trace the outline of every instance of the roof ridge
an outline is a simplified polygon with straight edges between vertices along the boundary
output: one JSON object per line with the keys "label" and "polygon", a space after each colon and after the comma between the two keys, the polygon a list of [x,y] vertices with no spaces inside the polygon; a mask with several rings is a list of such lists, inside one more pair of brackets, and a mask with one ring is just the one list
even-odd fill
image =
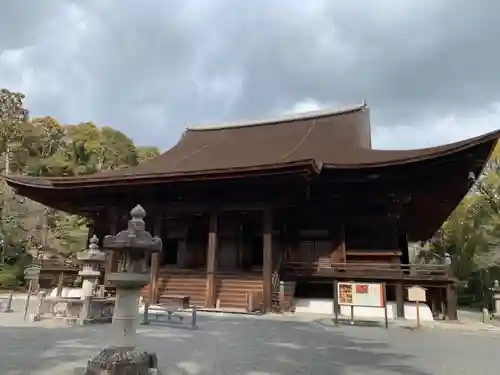
{"label": "roof ridge", "polygon": [[220,125],[193,127],[187,127],[185,131],[205,131],[229,129],[248,127],[268,125],[295,121],[300,120],[305,120],[335,115],[340,115],[365,110],[367,107],[366,101],[361,104],[339,108],[330,108],[293,114],[288,114],[273,118],[257,120],[239,121],[225,123]]}

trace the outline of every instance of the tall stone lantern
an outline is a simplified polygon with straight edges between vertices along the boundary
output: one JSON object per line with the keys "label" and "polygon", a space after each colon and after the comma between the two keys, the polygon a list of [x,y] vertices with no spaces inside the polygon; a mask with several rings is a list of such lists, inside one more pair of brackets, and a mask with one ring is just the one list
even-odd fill
{"label": "tall stone lantern", "polygon": [[82,298],[93,296],[95,286],[98,281],[100,274],[99,267],[106,262],[106,254],[100,250],[98,246],[99,240],[96,235],[93,235],[89,241],[89,245],[88,249],[77,253],[77,259],[82,264],[82,268],[79,272],[79,274],[82,278]]}
{"label": "tall stone lantern", "polygon": [[117,272],[108,274],[108,279],[116,288],[116,299],[112,322],[113,336],[113,343],[111,347],[105,349],[89,361],[85,375],[146,375],[156,373],[156,355],[139,350],[135,346],[135,340],[136,330],[139,318],[139,302],[141,289],[150,282],[150,278],[147,261],[154,252],[160,252],[162,248],[162,242],[160,238],[154,237],[146,231],[144,219],[147,212],[138,204],[130,213],[132,218],[128,223],[128,228],[113,236],[109,235],[104,238],[103,249],[119,252],[121,261]]}

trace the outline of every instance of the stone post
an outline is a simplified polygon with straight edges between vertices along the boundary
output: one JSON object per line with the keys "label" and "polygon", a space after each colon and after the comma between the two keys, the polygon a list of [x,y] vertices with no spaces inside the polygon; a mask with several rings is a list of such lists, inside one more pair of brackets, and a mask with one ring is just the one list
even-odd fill
{"label": "stone post", "polygon": [[2,312],[8,313],[13,312],[12,308],[12,304],[14,293],[14,292],[10,291],[8,297],[5,307],[3,307]]}
{"label": "stone post", "polygon": [[81,286],[82,292],[81,298],[89,297],[94,295],[94,288],[100,276],[99,265],[106,263],[106,254],[100,251],[98,246],[99,240],[95,234],[90,238],[88,249],[77,253],[77,260],[82,264],[82,268],[79,272],[79,276],[81,276],[83,281]]}
{"label": "stone post", "polygon": [[38,303],[36,311],[36,313],[31,316],[31,320],[35,322],[40,321],[41,319],[41,317],[44,311],[44,304],[46,296],[46,294],[44,291],[40,291],[38,295]]}
{"label": "stone post", "polygon": [[106,236],[103,241],[103,249],[118,252],[123,260],[118,271],[108,274],[108,281],[116,287],[116,299],[112,322],[113,334],[113,344],[91,359],[88,363],[85,375],[145,375],[151,373],[156,373],[156,354],[150,353],[135,348],[135,337],[139,316],[139,301],[141,289],[150,282],[150,277],[146,262],[150,254],[162,251],[162,242],[160,238],[151,236],[145,229],[144,218],[146,214],[145,210],[138,204],[130,213],[132,217],[128,224],[128,228],[113,236]]}
{"label": "stone post", "polygon": [[500,315],[500,284],[498,280],[494,280],[493,287],[490,289],[492,290],[493,304],[494,314],[496,317]]}

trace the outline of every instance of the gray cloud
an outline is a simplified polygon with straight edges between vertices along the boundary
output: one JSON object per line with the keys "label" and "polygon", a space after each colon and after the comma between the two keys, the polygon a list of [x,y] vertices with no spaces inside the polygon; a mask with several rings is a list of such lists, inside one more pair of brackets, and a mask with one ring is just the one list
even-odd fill
{"label": "gray cloud", "polygon": [[[371,107],[375,127],[393,127],[405,125],[413,132],[423,131],[440,119],[449,116],[470,118],[500,100],[500,49],[495,47],[500,35],[500,3],[496,0],[458,0],[370,1],[333,2],[326,0],[293,1],[285,0],[257,0],[236,2],[228,0],[82,1],[45,0],[34,8],[29,0],[3,0],[0,25],[0,85],[22,90],[28,95],[28,105],[34,115],[52,115],[66,122],[92,120],[99,124],[114,126],[130,134],[140,143],[152,143],[165,147],[173,143],[186,125],[263,117],[286,111],[304,100],[313,100],[323,105],[356,104],[366,99]],[[450,140],[443,136],[437,142]]]}

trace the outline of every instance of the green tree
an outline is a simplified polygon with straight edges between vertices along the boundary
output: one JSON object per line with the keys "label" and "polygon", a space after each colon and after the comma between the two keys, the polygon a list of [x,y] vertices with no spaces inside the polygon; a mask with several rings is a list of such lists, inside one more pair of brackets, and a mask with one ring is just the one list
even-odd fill
{"label": "green tree", "polygon": [[132,140],[126,136],[126,135],[119,131],[109,127],[103,127],[101,130],[101,144],[99,166],[99,170],[118,169],[127,166],[132,166],[137,165],[138,159],[135,146]]}
{"label": "green tree", "polygon": [[[131,139],[124,133],[109,127],[99,127],[91,122],[85,122],[74,125],[62,125],[55,119],[49,116],[29,119],[28,112],[24,107],[24,95],[0,88],[0,167],[7,173],[25,174],[35,176],[73,176],[89,174],[105,170],[116,169],[136,165],[159,155],[158,149],[151,147],[136,147]],[[20,266],[26,262],[28,251],[36,255],[36,251],[49,250],[69,257],[86,246],[87,232],[86,219],[48,208],[38,203],[17,196],[6,186],[2,185],[0,189],[0,244],[0,284],[5,284],[4,280],[18,279]]]}
{"label": "green tree", "polygon": [[11,154],[16,152],[21,144],[23,133],[22,128],[22,124],[28,120],[28,112],[24,107],[24,95],[20,93],[12,92],[6,89],[0,89],[0,151],[3,157],[3,167],[4,173],[9,174],[11,171],[10,164]]}
{"label": "green tree", "polygon": [[0,263],[15,264],[24,254],[26,247],[25,235],[26,231],[23,222],[26,212],[24,205],[26,199],[16,196],[8,186],[3,181],[0,185]]}
{"label": "green tree", "polygon": [[448,253],[452,255],[452,264],[456,276],[463,281],[467,281],[470,287],[462,292],[467,293],[474,301],[482,301],[489,281],[485,280],[483,270],[488,270],[490,275],[500,277],[500,150],[498,146],[492,154],[483,172],[470,192],[464,199],[431,240],[429,244],[432,251],[441,254]]}
{"label": "green tree", "polygon": [[137,154],[138,158],[138,162],[141,163],[151,159],[155,158],[160,155],[158,148],[154,147],[144,146],[142,147],[136,147]]}

